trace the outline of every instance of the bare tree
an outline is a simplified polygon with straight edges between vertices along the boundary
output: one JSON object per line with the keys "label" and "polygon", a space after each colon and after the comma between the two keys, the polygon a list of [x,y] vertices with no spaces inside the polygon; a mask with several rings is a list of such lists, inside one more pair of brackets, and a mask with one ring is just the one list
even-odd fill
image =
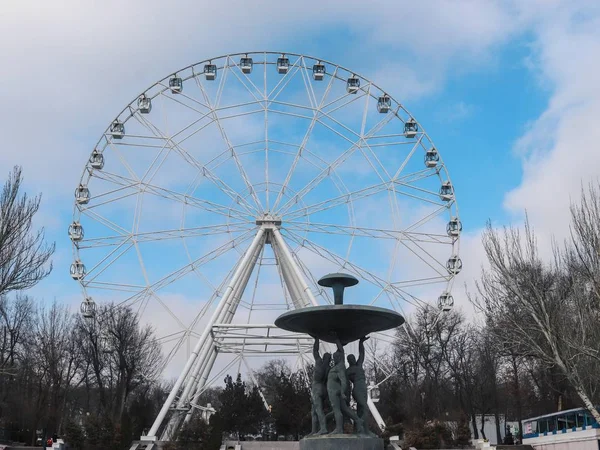
{"label": "bare tree", "polygon": [[39,384],[38,403],[36,410],[36,423],[45,416],[47,426],[60,432],[62,423],[62,419],[69,391],[75,383],[76,376],[82,363],[82,356],[79,343],[74,332],[74,318],[67,307],[59,304],[55,301],[48,309],[43,304],[38,307],[34,328],[33,344],[30,348],[37,363],[39,376],[42,382]]}
{"label": "bare tree", "polygon": [[115,422],[120,422],[129,396],[139,385],[156,382],[162,367],[162,358],[159,344],[151,327],[140,325],[138,316],[128,308],[115,307],[114,305],[106,305],[99,309],[96,318],[91,322],[79,317],[77,326],[80,337],[85,363],[82,368],[88,389],[92,387],[98,390],[101,408],[106,415],[110,415]]}
{"label": "bare tree", "polygon": [[564,259],[556,247],[552,263],[544,263],[539,256],[534,232],[526,220],[524,234],[514,228],[505,228],[501,234],[489,224],[484,234],[483,241],[490,267],[483,271],[481,280],[477,287],[479,296],[471,297],[472,302],[485,314],[489,329],[501,347],[514,348],[518,353],[532,357],[548,367],[556,367],[566,378],[585,406],[596,419],[600,421],[600,414],[595,408],[586,382],[585,359],[582,355],[593,355],[600,342],[591,340],[590,326],[590,322],[586,316],[590,313],[590,305],[581,294],[581,286],[571,272],[565,268]]}
{"label": "bare tree", "polygon": [[35,233],[32,229],[32,220],[39,208],[41,196],[30,198],[25,194],[19,195],[22,182],[21,168],[16,165],[5,184],[0,197],[0,295],[17,290],[22,290],[32,287],[49,274],[52,269],[50,258],[55,248],[54,244],[48,245],[45,241],[43,227]]}
{"label": "bare tree", "polygon": [[0,296],[0,418],[14,407],[11,387],[19,372],[19,363],[27,353],[27,345],[29,341],[34,309],[33,302],[28,296],[17,295],[14,299],[10,299],[6,296]]}

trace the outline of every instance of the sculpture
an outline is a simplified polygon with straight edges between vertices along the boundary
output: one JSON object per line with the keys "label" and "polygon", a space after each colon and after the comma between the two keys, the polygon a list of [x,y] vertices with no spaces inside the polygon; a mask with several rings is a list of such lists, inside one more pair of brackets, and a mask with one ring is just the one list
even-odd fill
{"label": "sculpture", "polygon": [[[391,329],[404,324],[404,318],[394,311],[366,305],[345,305],[343,301],[344,288],[356,285],[359,281],[351,275],[337,273],[327,275],[318,281],[321,286],[332,287],[334,292],[334,305],[308,307],[286,312],[277,318],[275,325],[285,330],[308,334],[314,339],[313,354],[315,361],[315,371],[313,375],[311,395],[312,401],[312,434],[300,441],[300,450],[323,450],[327,449],[352,450],[383,450],[383,441],[368,430],[367,426],[368,412],[366,379],[362,365],[364,361],[364,342],[369,333]],[[335,430],[327,435],[326,420],[323,409],[323,402],[327,393],[335,420]],[[358,362],[352,354],[347,357],[351,367],[346,369],[343,345],[360,339]],[[319,352],[320,341],[335,343],[337,348],[333,356],[326,352],[321,359]],[[355,434],[349,435],[343,433],[344,417],[351,418],[355,425]],[[350,396],[353,396],[357,404],[358,415],[350,406]],[[329,368],[331,357],[335,365]],[[350,385],[349,378],[352,382],[352,390]]]}
{"label": "sculpture", "polygon": [[335,420],[335,430],[330,434],[343,434],[343,430],[344,416],[351,418],[355,424],[357,430],[359,434],[364,434],[365,430],[364,423],[349,406],[347,400],[346,395],[348,384],[344,359],[344,349],[339,339],[336,343],[337,347],[337,351],[333,354],[334,366],[329,372],[327,378],[327,389]]}
{"label": "sculpture", "polygon": [[[349,366],[346,370],[346,375],[348,379],[352,384],[352,397],[355,400],[357,408],[357,416],[362,420],[364,424],[368,424],[369,417],[368,400],[368,392],[365,373],[363,368],[364,356],[365,358],[364,342],[370,338],[365,336],[359,340],[359,357],[357,361],[354,355],[350,354],[347,358]],[[366,434],[375,435],[367,429],[369,428],[365,426]]]}
{"label": "sculpture", "polygon": [[312,430],[311,435],[321,435],[327,433],[326,419],[324,412],[324,403],[327,393],[326,383],[331,361],[331,354],[325,352],[322,359],[319,354],[319,338],[312,336],[315,341],[313,347],[313,354],[315,362],[311,389],[312,405]]}

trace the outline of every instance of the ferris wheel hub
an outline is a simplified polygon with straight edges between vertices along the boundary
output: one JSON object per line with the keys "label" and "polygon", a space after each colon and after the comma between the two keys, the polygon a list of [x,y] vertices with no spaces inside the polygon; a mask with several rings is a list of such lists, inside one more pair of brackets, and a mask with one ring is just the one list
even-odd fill
{"label": "ferris wheel hub", "polygon": [[282,224],[282,221],[280,217],[271,215],[271,214],[266,213],[256,219],[256,225],[263,226],[265,226],[265,228],[271,228],[275,227],[280,228]]}

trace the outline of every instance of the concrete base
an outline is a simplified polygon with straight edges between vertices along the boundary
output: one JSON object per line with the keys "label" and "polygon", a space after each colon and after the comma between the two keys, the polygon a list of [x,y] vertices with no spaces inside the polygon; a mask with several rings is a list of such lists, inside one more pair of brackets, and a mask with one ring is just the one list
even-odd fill
{"label": "concrete base", "polygon": [[328,435],[311,437],[305,438],[300,441],[300,450],[384,450],[384,446],[383,439],[372,437],[367,437],[345,434],[338,434],[334,435]]}
{"label": "concrete base", "polygon": [[242,442],[234,441],[225,441],[224,445],[224,449],[227,450],[230,448],[236,449],[235,445],[240,445],[242,450],[299,450],[299,441],[240,441]]}

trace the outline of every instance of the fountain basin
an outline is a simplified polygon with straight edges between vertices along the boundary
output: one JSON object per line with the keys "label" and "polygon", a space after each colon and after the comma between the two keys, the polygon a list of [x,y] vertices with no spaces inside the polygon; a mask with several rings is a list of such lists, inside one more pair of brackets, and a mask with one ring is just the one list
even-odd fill
{"label": "fountain basin", "polygon": [[388,330],[402,325],[406,321],[401,315],[392,310],[378,307],[362,305],[329,305],[309,307],[287,312],[278,317],[275,322],[276,327],[289,331],[309,334],[323,341],[335,343],[338,338],[343,345],[357,340],[371,333]]}

